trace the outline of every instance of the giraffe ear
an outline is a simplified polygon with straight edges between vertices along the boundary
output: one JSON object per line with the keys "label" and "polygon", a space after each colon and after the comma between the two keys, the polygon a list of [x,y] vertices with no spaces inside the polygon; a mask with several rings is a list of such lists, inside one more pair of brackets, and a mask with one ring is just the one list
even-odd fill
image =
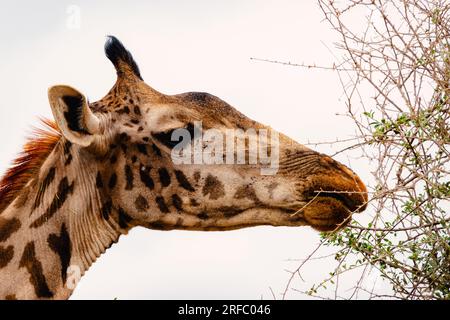
{"label": "giraffe ear", "polygon": [[99,133],[100,121],[93,113],[90,108],[84,95],[72,87],[61,85],[50,87],[48,93],[49,100],[55,120],[63,135],[71,142],[85,147],[90,145],[93,141],[95,137],[95,134]]}

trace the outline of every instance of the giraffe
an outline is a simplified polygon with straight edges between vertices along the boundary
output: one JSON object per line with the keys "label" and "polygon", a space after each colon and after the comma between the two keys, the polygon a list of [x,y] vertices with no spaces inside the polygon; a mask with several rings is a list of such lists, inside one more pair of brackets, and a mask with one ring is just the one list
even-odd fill
{"label": "giraffe", "polygon": [[137,225],[156,230],[224,231],[263,225],[278,226],[310,226],[316,230],[328,232],[342,228],[350,221],[352,214],[364,210],[368,199],[365,185],[353,171],[326,155],[314,151],[279,133],[279,171],[273,175],[262,175],[259,170],[261,165],[211,164],[175,164],[170,155],[174,145],[171,137],[175,129],[184,128],[191,131],[193,121],[201,121],[204,128],[227,129],[270,128],[248,118],[220,99],[207,93],[197,92],[169,95],[158,92],[143,81],[138,67],[131,54],[116,37],[108,36],[105,46],[106,57],[114,64],[117,75],[116,83],[103,99],[90,103],[83,94],[70,86],[58,85],[49,88],[48,95],[54,121],[44,120],[46,129],[38,130],[0,182],[0,299],[68,299],[75,288],[73,277],[77,274],[81,277],[102,253]]}

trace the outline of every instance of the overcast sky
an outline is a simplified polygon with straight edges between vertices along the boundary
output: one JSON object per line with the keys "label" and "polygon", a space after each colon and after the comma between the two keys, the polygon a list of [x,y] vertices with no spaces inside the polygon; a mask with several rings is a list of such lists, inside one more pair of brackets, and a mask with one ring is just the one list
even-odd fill
{"label": "overcast sky", "polygon": [[[302,143],[347,138],[354,134],[354,128],[349,120],[335,115],[346,111],[341,99],[342,91],[336,74],[326,71],[309,70],[253,61],[253,57],[332,65],[335,36],[324,21],[315,0],[295,1],[210,1],[162,1],[30,1],[2,2],[0,13],[0,85],[3,94],[0,103],[0,132],[2,139],[0,158],[0,173],[5,170],[22,145],[31,125],[37,124],[37,116],[51,116],[47,98],[47,88],[56,84],[68,84],[84,92],[92,102],[102,98],[115,82],[115,71],[103,52],[105,36],[109,34],[117,36],[133,54],[147,83],[162,92],[172,94],[190,91],[205,91],[220,97],[253,119],[269,125]],[[92,266],[75,291],[73,298],[135,299],[214,299],[225,298],[248,299],[271,298],[271,287],[277,296],[283,290],[289,275],[283,270],[295,267],[299,262],[288,262],[287,259],[304,259],[318,244],[319,234],[307,227],[289,228],[260,227],[251,229],[220,233],[182,232],[177,231],[165,232],[136,229],[109,250]],[[331,260],[313,262],[306,267],[304,277],[309,284],[322,279],[332,270]],[[366,181],[369,177],[368,165],[361,160],[342,154],[336,159],[348,165]],[[322,144],[316,150],[330,154],[337,150]],[[298,280],[293,287],[304,290],[310,287]],[[291,292],[288,298],[304,298],[299,293]]]}

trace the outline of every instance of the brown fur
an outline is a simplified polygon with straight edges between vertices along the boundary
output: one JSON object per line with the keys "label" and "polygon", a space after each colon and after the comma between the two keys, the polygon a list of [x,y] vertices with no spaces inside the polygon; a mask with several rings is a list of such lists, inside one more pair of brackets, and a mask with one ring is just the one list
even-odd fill
{"label": "brown fur", "polygon": [[105,48],[107,55],[116,67],[119,78],[106,97],[89,105],[82,93],[68,86],[54,86],[48,90],[50,104],[58,125],[48,120],[43,121],[47,129],[36,130],[0,183],[0,298],[34,299],[39,298],[63,299],[69,297],[77,281],[101,254],[135,225],[160,230],[226,231],[262,225],[279,226],[297,226],[308,225],[320,231],[334,231],[346,225],[351,219],[353,213],[364,211],[367,201],[366,189],[361,179],[349,169],[328,157],[308,149],[285,136],[280,134],[281,149],[280,170],[276,175],[266,176],[260,174],[261,165],[233,166],[199,166],[179,165],[171,160],[171,131],[183,128],[195,134],[193,122],[201,121],[204,129],[215,128],[224,133],[227,129],[249,129],[268,128],[246,117],[225,102],[209,94],[196,92],[170,96],[158,92],[143,82],[136,64],[129,53],[117,39],[111,37]]}
{"label": "brown fur", "polygon": [[61,135],[55,122],[47,119],[40,119],[45,128],[34,130],[31,137],[24,146],[23,150],[15,160],[13,160],[12,165],[6,172],[0,182],[0,213],[4,211],[9,205],[19,194],[24,187],[38,172],[43,163],[52,151],[60,139]]}

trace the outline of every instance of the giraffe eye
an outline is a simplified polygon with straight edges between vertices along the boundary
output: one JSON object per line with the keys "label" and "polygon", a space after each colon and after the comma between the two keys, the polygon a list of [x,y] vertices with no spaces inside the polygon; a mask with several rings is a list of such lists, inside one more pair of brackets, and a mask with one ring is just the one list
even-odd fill
{"label": "giraffe eye", "polygon": [[173,148],[180,143],[180,140],[172,140],[172,135],[175,130],[180,129],[184,129],[188,131],[190,135],[192,141],[193,138],[194,140],[194,126],[192,123],[188,123],[186,127],[182,128],[176,128],[161,132],[157,133],[153,133],[154,138],[156,139],[165,146],[171,149]]}

